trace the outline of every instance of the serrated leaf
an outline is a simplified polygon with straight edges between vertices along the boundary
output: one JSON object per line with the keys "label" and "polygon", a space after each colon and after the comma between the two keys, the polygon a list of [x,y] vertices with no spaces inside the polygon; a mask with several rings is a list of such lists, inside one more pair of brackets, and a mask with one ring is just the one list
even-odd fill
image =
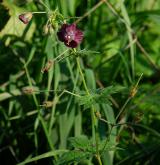
{"label": "serrated leaf", "polygon": [[121,91],[125,89],[125,87],[117,85],[118,86],[111,86],[104,88],[98,89],[97,92],[98,93],[102,95],[110,95]]}
{"label": "serrated leaf", "polygon": [[82,97],[78,98],[78,101],[79,105],[84,105],[84,109],[86,109],[90,107],[91,107],[91,105],[95,104],[95,100],[94,100],[92,95],[83,95],[85,96],[80,96]]}
{"label": "serrated leaf", "polygon": [[86,147],[86,146],[88,143],[88,138],[85,136],[82,136],[78,137],[70,137],[69,140],[68,140],[71,145],[76,148],[81,148]]}
{"label": "serrated leaf", "polygon": [[74,150],[63,154],[56,163],[56,165],[62,165],[76,162],[77,163],[83,160],[88,159],[91,155],[92,157],[92,154],[88,152],[84,152],[79,150]]}
{"label": "serrated leaf", "polygon": [[[96,146],[93,142],[92,139],[89,139],[85,136],[82,136],[78,137],[73,137],[69,139],[69,140],[71,144],[74,148],[75,149],[63,154],[56,163],[58,165],[60,165],[77,162],[81,162],[83,160],[93,157],[96,153]],[[103,153],[105,151],[111,151],[117,149],[116,145],[109,141],[103,140],[104,141],[100,141],[99,144],[98,143],[100,153]]]}
{"label": "serrated leaf", "polygon": [[78,101],[79,105],[83,105],[84,107],[84,109],[86,109],[90,107],[95,104],[107,104],[111,105],[112,104],[110,100],[110,95],[121,91],[125,89],[124,87],[120,86],[108,86],[110,87],[102,88],[90,91],[90,95],[87,94],[83,95],[79,98],[78,97]]}
{"label": "serrated leaf", "polygon": [[96,152],[96,148],[91,139],[90,141],[86,136],[81,136],[77,137],[73,137],[69,138],[70,145],[73,147],[74,147],[74,149],[66,153],[64,153],[56,163],[56,164],[60,165],[65,164],[76,162],[79,162],[93,156]]}
{"label": "serrated leaf", "polygon": [[94,148],[94,146],[92,140],[90,140],[85,136],[82,136],[78,137],[73,137],[69,138],[70,145],[79,150],[83,151],[87,151],[91,152],[95,151]]}

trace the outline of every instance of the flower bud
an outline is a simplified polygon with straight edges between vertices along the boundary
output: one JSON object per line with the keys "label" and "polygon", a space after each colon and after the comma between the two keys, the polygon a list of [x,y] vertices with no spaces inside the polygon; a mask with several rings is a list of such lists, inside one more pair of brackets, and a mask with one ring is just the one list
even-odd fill
{"label": "flower bud", "polygon": [[95,114],[98,119],[101,119],[101,115],[100,112],[97,111]]}
{"label": "flower bud", "polygon": [[28,24],[32,18],[33,14],[30,12],[26,12],[28,13],[24,13],[20,15],[19,14],[19,18],[24,24]]}
{"label": "flower bud", "polygon": [[48,25],[44,25],[43,30],[43,34],[46,35],[48,34],[49,30],[49,29]]}
{"label": "flower bud", "polygon": [[42,106],[43,106],[47,108],[49,108],[53,106],[53,101],[44,101]]}
{"label": "flower bud", "polygon": [[41,72],[44,73],[44,72],[48,72],[49,69],[53,66],[54,62],[53,60],[49,60],[45,66],[46,67],[42,68]]}
{"label": "flower bud", "polygon": [[137,91],[137,87],[136,89],[135,87],[131,89],[129,96],[132,98],[136,95]]}
{"label": "flower bud", "polygon": [[36,92],[36,88],[28,86],[22,88],[22,92],[25,94],[34,94],[32,93]]}

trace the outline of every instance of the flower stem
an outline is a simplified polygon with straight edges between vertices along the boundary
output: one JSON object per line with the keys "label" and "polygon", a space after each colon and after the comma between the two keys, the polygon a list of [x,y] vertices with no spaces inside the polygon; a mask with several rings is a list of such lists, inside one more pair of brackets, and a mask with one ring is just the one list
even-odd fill
{"label": "flower stem", "polygon": [[82,72],[81,65],[80,67],[79,57],[75,58],[77,59],[77,63],[80,74],[83,82],[84,87],[88,95],[90,95],[89,91],[86,84],[83,73]]}
{"label": "flower stem", "polygon": [[48,12],[43,11],[41,12],[37,11],[39,12],[32,12],[32,14],[46,14]]}
{"label": "flower stem", "polygon": [[[99,152],[98,136],[97,127],[97,123],[96,119],[94,106],[92,104],[91,108],[91,112],[92,126],[92,135],[94,140],[95,138],[96,148],[96,157],[99,163],[99,165],[102,165],[102,163]],[[88,95],[90,95],[90,93],[87,87],[85,79],[80,65],[80,60],[78,56],[76,59],[76,60],[78,68],[79,71],[81,76],[84,87],[87,94]]]}

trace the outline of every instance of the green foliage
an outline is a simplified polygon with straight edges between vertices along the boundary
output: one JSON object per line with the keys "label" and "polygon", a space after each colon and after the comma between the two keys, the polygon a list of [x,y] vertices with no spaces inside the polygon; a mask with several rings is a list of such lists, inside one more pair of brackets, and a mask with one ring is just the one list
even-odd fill
{"label": "green foliage", "polygon": [[[28,0],[23,1],[17,0],[3,0],[0,4],[0,67],[0,161],[4,164],[51,164],[55,165],[59,164],[104,165],[125,164],[138,165],[159,164],[160,140],[160,133],[159,129],[160,121],[160,85],[159,81],[160,65],[159,55],[160,47],[159,41],[160,31],[160,1],[156,0],[127,1],[121,0],[105,0],[101,1],[91,0],[53,0],[55,1],[43,0],[34,1]],[[78,28],[82,30],[84,35],[84,39],[77,49],[70,49],[57,40],[57,32],[63,23],[71,24],[76,23]],[[29,24],[25,25],[18,19],[19,15],[26,12],[34,12],[33,16]],[[143,76],[135,89],[134,86],[143,72]],[[128,89],[132,90],[132,98],[129,94]],[[82,109],[88,109],[86,112]]]}
{"label": "green foliage", "polygon": [[54,151],[51,151],[37,156],[32,158],[28,158],[24,161],[18,164],[19,165],[24,165],[28,163],[34,162],[38,160],[44,159],[49,157],[53,157],[53,156],[61,154],[65,152],[67,152],[67,150],[58,150]]}
{"label": "green foliage", "polygon": [[[18,7],[14,4],[12,3],[8,0],[4,0],[2,4],[6,9],[8,9],[10,17],[4,28],[1,30],[0,34],[0,38],[4,37],[6,35],[16,36],[20,37],[22,36],[24,32],[26,27],[23,23],[19,23],[19,21],[18,17],[19,13],[25,12],[24,11],[24,9]],[[27,31],[27,35],[25,35],[25,40],[30,40],[32,38],[34,30],[35,30],[35,23],[32,23],[30,28],[28,32]],[[6,45],[9,45],[10,41],[10,37],[9,36],[6,42]]]}
{"label": "green foliage", "polygon": [[86,109],[92,106],[92,105],[99,104],[107,104],[111,105],[112,104],[110,99],[112,94],[119,92],[125,89],[124,87],[120,86],[109,86],[109,87],[97,89],[95,91],[91,90],[93,91],[90,91],[90,95],[86,94],[82,95],[79,99],[78,97],[78,102],[80,105],[84,105],[84,109]]}
{"label": "green foliage", "polygon": [[[80,136],[82,137],[77,137],[69,138],[69,142],[71,146],[73,149],[68,152],[64,153],[59,159],[56,163],[56,164],[60,165],[65,164],[77,162],[83,162],[81,161],[86,160],[92,158],[95,154],[96,156],[96,145],[93,141],[93,139],[89,140],[86,136]],[[108,141],[104,140],[100,143],[99,144],[99,149],[100,153],[105,151],[108,150],[115,150],[115,148],[114,144],[113,144]]]}

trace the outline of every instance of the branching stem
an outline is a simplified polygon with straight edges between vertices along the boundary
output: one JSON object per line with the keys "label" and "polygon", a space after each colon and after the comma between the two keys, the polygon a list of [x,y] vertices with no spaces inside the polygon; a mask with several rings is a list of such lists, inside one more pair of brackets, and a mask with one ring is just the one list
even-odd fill
{"label": "branching stem", "polygon": [[[94,106],[91,107],[91,111],[92,127],[92,135],[94,140],[95,138],[96,146],[96,157],[99,163],[99,165],[102,165],[102,162],[100,156],[99,150],[98,137],[97,126],[96,122],[97,123],[96,119]],[[81,76],[84,87],[87,94],[90,95],[90,93],[87,87],[87,86],[82,70],[80,64],[80,60],[78,56],[76,59],[76,60],[78,68],[79,71]],[[74,51],[76,51],[75,49]]]}

